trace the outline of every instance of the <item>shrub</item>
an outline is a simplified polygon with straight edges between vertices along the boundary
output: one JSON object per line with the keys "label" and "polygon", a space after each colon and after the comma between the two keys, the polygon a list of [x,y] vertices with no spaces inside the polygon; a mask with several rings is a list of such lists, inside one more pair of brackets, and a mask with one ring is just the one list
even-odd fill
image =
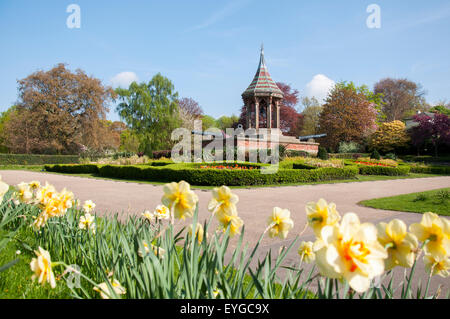
{"label": "shrub", "polygon": [[450,166],[431,166],[423,165],[409,164],[411,168],[411,173],[429,174],[446,175],[450,175]]}
{"label": "shrub", "polygon": [[384,155],[384,158],[389,159],[396,160],[397,158],[397,156],[393,153],[388,153]]}
{"label": "shrub", "polygon": [[410,167],[405,165],[396,167],[373,166],[360,165],[359,166],[359,173],[362,175],[376,175],[397,176],[403,176],[408,175],[410,171]]}
{"label": "shrub", "polygon": [[338,152],[341,153],[355,153],[359,151],[361,147],[360,146],[360,145],[354,142],[341,142],[339,145]]}
{"label": "shrub", "polygon": [[163,150],[159,151],[152,151],[153,159],[159,159],[163,157],[167,158],[171,158],[171,150]]}
{"label": "shrub", "polygon": [[381,157],[378,151],[376,149],[371,153],[370,158],[378,160],[382,158]]}
{"label": "shrub", "polygon": [[[202,169],[196,168],[188,164],[175,164],[167,167],[155,167],[146,165],[138,166],[121,166],[107,165],[98,167],[98,174],[103,177],[127,179],[166,182],[179,181],[184,180],[193,185],[217,186],[224,185],[234,186],[257,185],[279,184],[304,183],[343,179],[355,179],[359,169],[355,166],[348,166],[344,168],[338,168],[328,167],[324,168],[294,169],[279,169],[275,174],[263,174],[259,169],[251,170],[236,170]],[[97,169],[86,165],[66,165],[46,165],[45,169],[49,171],[53,171],[69,173],[91,173]]]}
{"label": "shrub", "polygon": [[63,173],[76,174],[98,174],[99,172],[99,165],[93,164],[70,165],[61,165],[57,164],[59,165],[45,165],[44,168],[47,171]]}
{"label": "shrub", "polygon": [[323,160],[327,160],[328,158],[328,153],[324,147],[319,147],[318,151],[318,155],[317,157]]}
{"label": "shrub", "polygon": [[0,154],[0,165],[33,165],[56,164],[72,164],[79,163],[79,155],[47,155],[25,154]]}

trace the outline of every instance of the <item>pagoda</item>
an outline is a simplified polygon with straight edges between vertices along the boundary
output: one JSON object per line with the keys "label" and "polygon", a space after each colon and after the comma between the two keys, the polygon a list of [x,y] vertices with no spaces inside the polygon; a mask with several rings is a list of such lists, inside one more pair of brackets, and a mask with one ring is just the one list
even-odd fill
{"label": "pagoda", "polygon": [[241,95],[243,100],[246,112],[246,135],[248,136],[243,139],[238,137],[238,145],[252,148],[262,144],[257,142],[263,139],[267,142],[266,146],[271,147],[273,143],[285,145],[286,149],[293,150],[304,151],[315,155],[318,151],[319,144],[314,141],[302,142],[294,136],[283,136],[280,125],[280,113],[281,103],[284,97],[283,93],[269,74],[264,57],[264,48],[261,46],[260,58],[258,68],[252,82],[245,91]]}

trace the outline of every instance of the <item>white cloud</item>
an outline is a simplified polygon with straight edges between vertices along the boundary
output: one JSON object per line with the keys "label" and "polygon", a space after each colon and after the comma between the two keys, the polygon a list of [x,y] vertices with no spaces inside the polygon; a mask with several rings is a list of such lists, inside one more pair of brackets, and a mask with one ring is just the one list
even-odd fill
{"label": "white cloud", "polygon": [[321,102],[325,100],[330,90],[334,87],[335,83],[334,81],[330,79],[326,76],[322,74],[318,74],[313,77],[313,78],[306,86],[306,95],[309,97],[314,97],[318,99],[320,103]]}
{"label": "white cloud", "polygon": [[115,88],[119,87],[124,88],[128,88],[130,84],[134,81],[138,82],[139,80],[137,76],[134,72],[121,72],[110,79],[111,85]]}

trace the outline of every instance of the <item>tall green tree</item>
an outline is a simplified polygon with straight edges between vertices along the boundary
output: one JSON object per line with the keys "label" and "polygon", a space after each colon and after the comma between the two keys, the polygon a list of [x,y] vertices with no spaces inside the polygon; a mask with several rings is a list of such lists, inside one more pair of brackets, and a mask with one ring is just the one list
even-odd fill
{"label": "tall green tree", "polygon": [[5,153],[9,152],[9,148],[7,146],[7,137],[5,129],[5,127],[10,120],[12,115],[17,111],[17,107],[15,105],[13,106],[12,106],[7,110],[1,113],[0,114],[0,153]]}
{"label": "tall green tree", "polygon": [[318,101],[315,97],[309,98],[305,96],[302,100],[303,110],[301,113],[303,115],[302,124],[301,128],[300,135],[304,136],[311,135],[320,134],[319,123],[320,114],[322,110],[322,107]]}
{"label": "tall green tree", "polygon": [[178,109],[178,94],[175,90],[173,83],[167,78],[158,73],[147,83],[140,83],[132,82],[128,89],[117,88],[116,91],[120,102],[116,108],[120,116],[134,133],[138,134],[140,141],[140,150],[151,156],[151,151],[170,149],[174,144],[171,140],[171,134],[173,130],[180,126],[181,122]]}

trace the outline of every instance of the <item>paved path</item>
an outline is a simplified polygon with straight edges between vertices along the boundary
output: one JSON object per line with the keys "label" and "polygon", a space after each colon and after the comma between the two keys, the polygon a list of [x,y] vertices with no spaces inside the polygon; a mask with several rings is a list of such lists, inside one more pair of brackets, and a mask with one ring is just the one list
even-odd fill
{"label": "paved path", "polygon": [[[323,198],[336,204],[341,216],[347,212],[354,212],[358,214],[362,222],[369,222],[376,223],[398,218],[409,224],[421,221],[421,214],[387,211],[358,206],[358,202],[369,199],[450,187],[450,176],[425,178],[331,184],[240,189],[232,190],[239,196],[238,211],[246,226],[245,238],[251,245],[255,243],[265,228],[267,219],[273,207],[277,206],[289,209],[293,218],[295,227],[286,240],[275,240],[267,237],[263,239],[261,254],[270,249],[277,251],[283,245],[288,245],[303,229],[306,222],[305,204]],[[161,185],[155,185],[86,178],[54,174],[25,171],[0,171],[3,181],[11,185],[34,180],[52,183],[58,190],[65,187],[74,192],[75,196],[82,201],[90,199],[97,203],[96,211],[104,215],[119,212],[123,218],[130,214],[139,214],[147,209],[152,210],[159,204],[163,194]],[[210,190],[195,190],[199,197],[199,220],[205,220],[209,215],[207,205],[211,197]],[[444,284],[443,291],[450,289],[450,279],[443,279],[439,277],[433,277],[431,287],[434,292],[439,284]],[[295,249],[289,253],[287,261],[293,263],[298,262],[298,256]],[[309,228],[302,236],[301,240],[315,240],[312,232]],[[418,266],[418,273],[426,279],[421,261]]]}

